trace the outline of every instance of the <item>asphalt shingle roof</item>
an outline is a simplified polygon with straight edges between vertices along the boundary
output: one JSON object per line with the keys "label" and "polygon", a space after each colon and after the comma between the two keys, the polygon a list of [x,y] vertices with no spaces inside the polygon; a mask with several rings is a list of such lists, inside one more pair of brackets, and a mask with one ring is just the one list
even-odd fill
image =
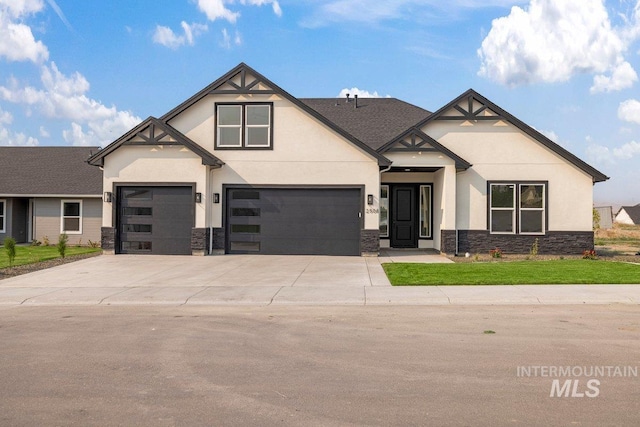
{"label": "asphalt shingle roof", "polygon": [[91,154],[97,152],[99,147],[0,147],[0,195],[102,195],[102,169],[89,165],[86,161]]}
{"label": "asphalt shingle roof", "polygon": [[432,113],[421,108],[395,98],[358,98],[358,108],[355,108],[355,102],[353,98],[347,103],[345,98],[301,98],[300,101],[316,111],[371,148],[377,150],[385,144],[414,125],[428,117]]}
{"label": "asphalt shingle roof", "polygon": [[626,213],[627,213],[634,223],[635,224],[640,224],[640,204],[633,206],[622,206],[620,210],[624,209]]}

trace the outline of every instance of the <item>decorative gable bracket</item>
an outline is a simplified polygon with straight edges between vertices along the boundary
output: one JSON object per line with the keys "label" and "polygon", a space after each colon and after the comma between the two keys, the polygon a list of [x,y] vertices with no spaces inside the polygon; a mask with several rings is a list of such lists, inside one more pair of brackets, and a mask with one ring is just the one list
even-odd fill
{"label": "decorative gable bracket", "polygon": [[218,82],[219,84],[209,90],[207,94],[274,94],[277,92],[271,88],[269,84],[262,79],[249,72],[246,67],[243,67],[234,74],[227,75],[223,77],[222,81]]}
{"label": "decorative gable bracket", "polygon": [[506,119],[502,115],[492,109],[488,103],[471,94],[466,97],[466,100],[462,99],[459,103],[453,105],[451,109],[445,113],[436,117],[436,120],[452,120],[475,121],[494,121]]}

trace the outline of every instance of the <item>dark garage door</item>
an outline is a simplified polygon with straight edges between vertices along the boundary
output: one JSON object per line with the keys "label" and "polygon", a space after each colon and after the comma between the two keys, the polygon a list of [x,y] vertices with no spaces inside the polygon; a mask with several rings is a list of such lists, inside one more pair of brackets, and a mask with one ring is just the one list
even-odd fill
{"label": "dark garage door", "polygon": [[191,232],[194,222],[194,204],[192,187],[161,187],[118,187],[118,211],[117,215],[118,233],[118,253],[127,254],[136,253],[178,255],[191,255]]}
{"label": "dark garage door", "polygon": [[289,254],[348,255],[360,255],[361,193],[360,189],[243,189],[229,189],[227,193],[227,253]]}

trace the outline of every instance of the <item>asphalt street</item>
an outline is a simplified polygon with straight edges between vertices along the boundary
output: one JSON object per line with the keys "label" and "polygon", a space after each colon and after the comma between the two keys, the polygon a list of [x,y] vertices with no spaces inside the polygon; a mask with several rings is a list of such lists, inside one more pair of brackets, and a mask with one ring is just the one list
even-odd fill
{"label": "asphalt street", "polygon": [[[158,306],[0,307],[0,425],[162,426],[235,425],[261,426],[436,425],[624,425],[640,425],[640,378],[631,371],[625,376],[588,372],[589,366],[640,367],[640,305],[521,305],[517,306],[360,306],[174,307]],[[548,374],[552,368],[570,367],[571,375],[559,377]],[[551,398],[555,379],[570,385]]]}

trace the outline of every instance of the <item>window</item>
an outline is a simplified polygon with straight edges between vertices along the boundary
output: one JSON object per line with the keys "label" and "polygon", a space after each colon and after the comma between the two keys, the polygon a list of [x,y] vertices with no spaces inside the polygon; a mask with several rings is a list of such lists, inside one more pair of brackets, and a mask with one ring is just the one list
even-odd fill
{"label": "window", "polygon": [[5,200],[0,200],[0,233],[4,233],[5,232],[6,204]]}
{"label": "window", "polygon": [[490,232],[496,234],[544,234],[546,229],[546,183],[515,183],[491,183],[489,187],[490,191],[489,200],[489,216]]}
{"label": "window", "polygon": [[420,238],[431,238],[431,185],[420,185]]}
{"label": "window", "polygon": [[272,104],[219,104],[217,107],[217,121],[216,148],[228,149],[245,148],[271,148],[271,142],[272,130],[271,125],[272,119],[271,114],[272,108]]}
{"label": "window", "polygon": [[61,203],[62,216],[61,217],[61,233],[72,234],[82,234],[82,201],[66,201],[64,199]]}
{"label": "window", "polygon": [[389,217],[389,185],[382,185],[380,191],[379,206],[380,210],[379,217],[379,225],[380,237],[389,237],[389,225],[388,221]]}

